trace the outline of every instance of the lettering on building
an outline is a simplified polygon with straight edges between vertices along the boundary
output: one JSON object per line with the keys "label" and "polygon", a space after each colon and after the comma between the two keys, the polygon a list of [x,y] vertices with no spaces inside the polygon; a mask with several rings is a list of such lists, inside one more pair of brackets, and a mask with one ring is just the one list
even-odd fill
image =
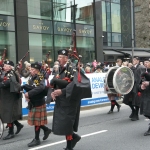
{"label": "lettering on building", "polygon": [[67,27],[57,27],[57,31],[60,32],[70,32],[68,33],[72,32],[72,29]]}
{"label": "lettering on building", "polygon": [[87,29],[79,29],[79,33],[82,34],[91,34],[93,32],[91,30]]}
{"label": "lettering on building", "polygon": [[33,29],[36,30],[49,30],[49,26],[44,26],[43,23],[39,23],[39,25],[33,25]]}
{"label": "lettering on building", "polygon": [[[4,21],[0,21],[0,27],[5,27],[5,28],[10,26],[10,23]],[[1,18],[0,20],[2,20]]]}

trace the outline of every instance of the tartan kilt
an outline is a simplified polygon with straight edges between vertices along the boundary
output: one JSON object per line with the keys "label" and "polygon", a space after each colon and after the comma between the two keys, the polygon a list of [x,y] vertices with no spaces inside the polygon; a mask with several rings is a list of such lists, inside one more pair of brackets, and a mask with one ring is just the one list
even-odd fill
{"label": "tartan kilt", "polygon": [[29,111],[28,116],[28,124],[32,126],[34,125],[35,126],[39,126],[47,124],[47,118],[46,105],[45,104],[43,105],[38,107],[34,107]]}

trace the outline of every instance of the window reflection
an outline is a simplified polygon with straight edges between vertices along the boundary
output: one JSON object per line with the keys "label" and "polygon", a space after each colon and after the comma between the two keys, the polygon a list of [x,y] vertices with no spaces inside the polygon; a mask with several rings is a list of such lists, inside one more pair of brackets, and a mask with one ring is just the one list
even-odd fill
{"label": "window reflection", "polygon": [[106,6],[104,1],[102,1],[102,21],[103,31],[106,31]]}
{"label": "window reflection", "polygon": [[28,17],[33,18],[46,19],[50,20],[48,19],[52,19],[52,4],[51,0],[27,0],[28,8]]}
{"label": "window reflection", "polygon": [[76,23],[89,24],[94,24],[93,13],[93,0],[85,0],[87,1],[81,0],[75,0],[76,5],[77,4],[76,19]]}
{"label": "window reflection", "polygon": [[120,10],[120,5],[119,4],[111,3],[111,12],[112,26],[112,32],[117,32],[121,33],[121,25]]}
{"label": "window reflection", "polygon": [[11,60],[15,63],[16,63],[16,50],[15,37],[15,33],[13,32],[8,32],[0,31],[0,60],[1,58],[5,47],[7,51],[6,53],[6,57],[4,58]]}
{"label": "window reflection", "polygon": [[14,1],[12,0],[0,0],[0,14],[10,15],[14,15]]}
{"label": "window reflection", "polygon": [[52,39],[52,35],[42,34],[34,34],[30,33],[29,36],[29,41],[30,57],[30,61],[31,63],[37,61],[41,62],[41,60],[45,60],[46,59],[46,55],[49,51],[51,52],[50,56],[50,60],[51,62],[55,61],[53,59],[53,49],[52,42],[53,44]]}
{"label": "window reflection", "polygon": [[61,21],[72,22],[71,17],[71,16],[73,12],[70,11],[73,9],[71,9],[74,4],[72,0],[53,0],[53,8],[54,20]]}

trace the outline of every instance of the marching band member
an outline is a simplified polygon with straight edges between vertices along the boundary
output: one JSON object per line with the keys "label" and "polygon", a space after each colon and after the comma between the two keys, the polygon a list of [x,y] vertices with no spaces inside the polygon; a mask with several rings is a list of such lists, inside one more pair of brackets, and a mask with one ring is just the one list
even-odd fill
{"label": "marching band member", "polygon": [[[73,132],[77,132],[78,128],[79,117],[80,111],[80,100],[77,99],[74,101],[69,100],[65,97],[67,97],[67,88],[70,84],[71,87],[71,80],[70,82],[68,78],[68,82],[63,80],[65,79],[65,74],[69,72],[66,71],[67,68],[73,68],[71,69],[72,71],[75,67],[74,68],[72,64],[68,64],[68,51],[64,49],[58,51],[58,59],[60,66],[59,75],[55,75],[50,84],[53,85],[53,79],[54,79],[58,78],[62,85],[58,86],[58,84],[57,84],[53,86],[57,86],[53,88],[55,89],[51,94],[52,99],[55,100],[55,105],[53,117],[53,123],[52,130],[54,134],[59,135],[65,135],[66,137],[67,146],[66,146],[65,150],[71,150],[75,147],[76,143],[82,138],[78,135]],[[71,71],[70,71],[68,76],[72,77]],[[69,88],[70,90],[72,89],[70,88]]]}
{"label": "marching band member", "polygon": [[25,96],[26,100],[30,103],[28,118],[28,124],[32,126],[34,126],[35,130],[35,137],[28,145],[28,147],[32,147],[40,144],[39,133],[40,135],[40,129],[43,129],[44,133],[43,141],[44,140],[46,140],[51,132],[51,129],[50,129],[44,125],[47,124],[47,114],[46,109],[45,98],[44,100],[45,95],[41,93],[44,91],[45,87],[45,82],[43,74],[40,73],[41,66],[38,62],[34,62],[36,63],[31,64],[31,68],[30,72],[32,77],[29,80],[27,85],[23,85],[23,89],[25,89],[25,91],[28,87],[27,93],[26,91]]}
{"label": "marching band member", "polygon": [[11,61],[4,61],[3,71],[4,70],[3,75],[1,75],[0,82],[0,90],[1,94],[0,103],[0,116],[3,122],[3,123],[7,123],[7,125],[9,128],[8,134],[7,136],[3,138],[3,140],[7,140],[13,138],[14,138],[14,123],[15,123],[17,127],[17,131],[16,134],[18,134],[23,126],[17,121],[17,120],[21,119],[22,115],[22,101],[20,101],[21,94],[20,93],[20,89],[21,87],[19,82],[19,78],[18,76],[13,69],[14,67],[14,63]]}

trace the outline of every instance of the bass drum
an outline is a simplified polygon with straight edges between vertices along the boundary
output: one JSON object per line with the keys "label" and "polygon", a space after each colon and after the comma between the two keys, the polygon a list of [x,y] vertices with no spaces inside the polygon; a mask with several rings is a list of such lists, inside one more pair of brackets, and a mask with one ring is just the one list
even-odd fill
{"label": "bass drum", "polygon": [[2,138],[4,131],[4,125],[0,117],[0,140]]}
{"label": "bass drum", "polygon": [[108,71],[106,75],[105,81],[105,85],[107,89],[108,93],[113,93],[117,94],[118,93],[124,95],[128,94],[132,89],[134,85],[134,75],[131,69],[127,67],[120,67],[114,66],[116,67],[111,67]]}

